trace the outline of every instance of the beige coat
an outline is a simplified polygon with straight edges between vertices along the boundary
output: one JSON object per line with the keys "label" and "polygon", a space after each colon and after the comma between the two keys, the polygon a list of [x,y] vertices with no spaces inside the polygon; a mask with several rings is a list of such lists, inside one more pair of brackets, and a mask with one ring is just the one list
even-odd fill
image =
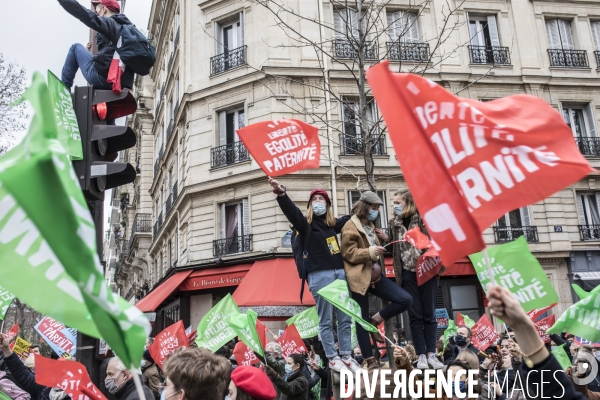
{"label": "beige coat", "polygon": [[[341,238],[342,242],[341,247],[341,252],[344,263],[344,267],[347,281],[351,291],[363,295],[366,293],[370,285],[371,279],[372,263],[379,261],[382,269],[382,273],[384,273],[384,265],[380,262],[379,257],[375,255],[375,246],[370,246],[366,233],[360,221],[354,214],[351,219],[342,227]],[[379,239],[376,237],[376,243],[379,244]]]}

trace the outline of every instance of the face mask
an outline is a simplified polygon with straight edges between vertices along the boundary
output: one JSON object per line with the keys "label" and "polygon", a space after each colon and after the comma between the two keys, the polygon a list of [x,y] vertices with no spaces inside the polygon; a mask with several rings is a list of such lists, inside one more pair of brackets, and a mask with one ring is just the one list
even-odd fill
{"label": "face mask", "polygon": [[316,202],[312,204],[313,212],[315,215],[320,216],[325,214],[326,210],[326,206],[324,203],[318,202]]}
{"label": "face mask", "polygon": [[364,357],[362,356],[356,356],[354,357],[356,362],[361,365],[364,361]]}
{"label": "face mask", "polygon": [[373,221],[378,218],[379,212],[380,211],[370,210],[369,210],[369,214],[368,214],[367,218],[369,221]]}
{"label": "face mask", "polygon": [[460,347],[462,347],[466,345],[466,338],[460,335],[456,335],[454,338],[455,343]]}
{"label": "face mask", "polygon": [[293,372],[293,367],[291,365],[287,364],[285,366],[285,372],[288,374],[292,372]]}
{"label": "face mask", "polygon": [[[464,381],[460,381],[459,384],[458,389],[461,393],[465,393],[466,386],[466,382]],[[457,389],[455,385],[455,383],[453,380],[452,385],[452,392],[453,396],[457,394]]]}
{"label": "face mask", "polygon": [[140,364],[142,368],[146,367],[147,364],[146,360],[141,360],[141,364]]}
{"label": "face mask", "polygon": [[395,215],[400,216],[403,210],[403,206],[401,205],[394,205],[394,211]]}
{"label": "face mask", "polygon": [[105,386],[109,393],[114,394],[118,391],[119,387],[115,382],[115,379],[124,371],[120,371],[114,378],[106,378],[105,381]]}
{"label": "face mask", "polygon": [[231,400],[231,399],[228,395],[226,396],[225,396],[224,400]]}
{"label": "face mask", "polygon": [[[161,392],[160,400],[165,400],[171,397],[179,392],[180,391],[177,391],[173,393],[168,396],[165,396],[166,390],[166,389]],[[227,398],[229,396],[226,396],[226,400]]]}

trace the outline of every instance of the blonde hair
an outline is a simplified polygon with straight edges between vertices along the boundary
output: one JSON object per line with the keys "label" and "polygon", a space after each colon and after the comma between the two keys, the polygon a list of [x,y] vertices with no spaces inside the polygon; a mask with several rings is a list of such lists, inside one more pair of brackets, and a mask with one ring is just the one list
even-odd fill
{"label": "blonde hair", "polygon": [[394,196],[400,195],[404,202],[404,207],[400,216],[402,218],[412,217],[414,215],[418,213],[418,211],[412,195],[408,189],[403,189],[394,193]]}
{"label": "blonde hair", "polygon": [[[334,227],[336,223],[336,219],[333,214],[332,207],[327,203],[326,205],[325,224],[330,227]],[[309,204],[308,209],[306,215],[307,221],[309,225],[311,224],[314,216],[313,210],[311,206],[311,205],[310,201]]]}
{"label": "blonde hair", "polygon": [[407,353],[411,361],[411,362],[417,359],[416,351],[413,345],[409,343],[410,344],[406,344],[404,349]]}
{"label": "blonde hair", "polygon": [[478,370],[479,368],[480,363],[479,362],[479,358],[471,351],[463,351],[459,353],[459,355],[455,358],[458,360],[464,361],[468,363],[470,369],[474,370]]}

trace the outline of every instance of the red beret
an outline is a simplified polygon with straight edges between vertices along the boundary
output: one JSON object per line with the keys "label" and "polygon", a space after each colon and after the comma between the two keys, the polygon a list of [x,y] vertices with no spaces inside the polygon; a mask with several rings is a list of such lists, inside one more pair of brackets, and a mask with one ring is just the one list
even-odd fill
{"label": "red beret", "polygon": [[120,7],[119,3],[115,0],[91,0],[91,3],[95,5],[99,4],[103,5],[113,12],[118,13],[120,13]]}
{"label": "red beret", "polygon": [[315,194],[319,194],[323,196],[325,199],[327,203],[327,204],[331,206],[331,202],[330,198],[328,194],[325,190],[321,189],[315,189],[311,191],[309,198],[309,203],[307,208],[310,207],[312,199],[312,198]]}
{"label": "red beret", "polygon": [[238,366],[231,374],[231,379],[237,388],[241,389],[251,397],[257,400],[272,400],[276,398],[276,391],[272,383],[265,372],[255,367],[249,366]]}

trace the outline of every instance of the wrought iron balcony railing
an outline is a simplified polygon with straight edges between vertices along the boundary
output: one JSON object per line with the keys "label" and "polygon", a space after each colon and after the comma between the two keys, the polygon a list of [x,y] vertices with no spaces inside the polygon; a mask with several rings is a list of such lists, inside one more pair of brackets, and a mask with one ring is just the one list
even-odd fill
{"label": "wrought iron balcony railing", "polygon": [[161,147],[159,151],[159,156],[158,158],[159,160],[162,159],[162,158],[164,154],[164,147],[161,143]]}
{"label": "wrought iron balcony railing", "polygon": [[575,140],[578,147],[582,155],[587,156],[600,156],[600,138],[596,137],[576,137]]}
{"label": "wrought iron balcony railing", "polygon": [[510,65],[510,52],[508,47],[490,46],[472,46],[468,46],[471,60],[471,63],[476,64]]}
{"label": "wrought iron balcony railing", "polygon": [[176,180],[175,183],[174,182],[172,190],[173,198],[173,204],[177,200],[179,195],[178,188],[178,183]]}
{"label": "wrought iron balcony railing", "polygon": [[389,59],[395,61],[418,62],[427,62],[430,56],[429,51],[429,43],[411,43],[389,42],[387,43]]}
{"label": "wrought iron balcony railing", "polygon": [[155,116],[157,115],[161,105],[161,98],[158,98],[157,104],[155,108]]}
{"label": "wrought iron balcony railing", "polygon": [[211,58],[210,60],[211,68],[211,76],[216,75],[240,66],[246,65],[246,60],[247,46],[245,45],[232,50],[225,49],[224,52]]}
{"label": "wrought iron balcony railing", "polygon": [[169,138],[173,131],[173,118],[171,118],[171,119],[168,126],[166,134],[167,134],[167,142]]}
{"label": "wrought iron balcony railing", "polygon": [[136,213],[132,227],[131,236],[129,242],[129,252],[131,252],[136,233],[147,233],[152,231],[151,215],[146,213]]}
{"label": "wrought iron balcony railing", "polygon": [[168,63],[167,71],[170,71],[172,66],[174,55],[173,51],[170,55]]}
{"label": "wrought iron balcony railing", "polygon": [[220,146],[211,149],[211,168],[217,168],[249,160],[248,152],[244,144],[240,141]]}
{"label": "wrought iron balcony railing", "polygon": [[154,225],[153,239],[156,239],[157,235],[161,228],[163,223],[163,215],[162,211],[161,211]]}
{"label": "wrought iron balcony railing", "polygon": [[178,42],[179,44],[180,33],[180,29],[178,26],[176,34],[174,41],[174,48],[177,48]]}
{"label": "wrought iron balcony railing", "polygon": [[215,257],[239,253],[252,251],[252,235],[247,235],[243,236],[237,236],[229,238],[218,240],[213,240],[213,253]]}
{"label": "wrought iron balcony railing", "polygon": [[[357,41],[343,40],[337,39],[333,41],[333,49],[334,57],[341,59],[357,59],[359,54],[359,44]],[[377,45],[376,41],[364,41],[364,45],[365,57],[366,60],[377,60]]]}
{"label": "wrought iron balcony railing", "polygon": [[587,51],[583,50],[576,50],[554,49],[548,49],[550,60],[550,65],[553,67],[565,67],[570,68],[585,67],[589,67],[587,55]]}
{"label": "wrought iron balcony railing", "polygon": [[514,240],[522,236],[525,236],[528,242],[539,242],[538,234],[536,226],[514,226],[506,227],[494,226],[493,228],[496,242],[506,242]]}
{"label": "wrought iron balcony railing", "polygon": [[600,69],[600,51],[594,51],[595,56],[597,64],[597,69]]}
{"label": "wrought iron balcony railing", "polygon": [[178,99],[174,108],[174,115],[173,113],[174,118],[176,117],[179,110],[180,104],[179,100]]}
{"label": "wrought iron balcony railing", "polygon": [[[365,150],[365,146],[364,139],[359,136],[340,134],[341,155],[349,155],[364,154]],[[371,155],[387,155],[386,137],[382,134],[374,134],[371,140],[373,144],[371,148]]]}
{"label": "wrought iron balcony railing", "polygon": [[600,225],[579,225],[580,237],[582,241],[585,241],[600,240]]}
{"label": "wrought iron balcony railing", "polygon": [[172,208],[173,204],[173,198],[172,194],[169,194],[169,195],[166,202],[166,209],[165,216],[168,216]]}
{"label": "wrought iron balcony railing", "polygon": [[159,167],[159,161],[161,161],[157,158],[155,161],[154,168],[154,174],[156,177]]}

